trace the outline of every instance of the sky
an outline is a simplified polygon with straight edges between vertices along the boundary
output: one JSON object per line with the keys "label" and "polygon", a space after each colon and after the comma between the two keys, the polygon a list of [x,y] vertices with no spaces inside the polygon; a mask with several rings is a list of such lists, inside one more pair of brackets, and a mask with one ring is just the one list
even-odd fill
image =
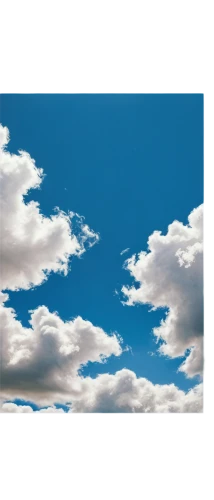
{"label": "sky", "polygon": [[[199,375],[188,377],[185,372],[178,370],[187,355],[160,355],[157,348],[161,345],[153,331],[165,316],[168,310],[159,299],[151,299],[151,304],[158,308],[154,312],[143,297],[131,306],[124,303],[123,287],[136,285],[136,289],[143,285],[124,266],[125,260],[136,254],[148,251],[148,238],[155,230],[167,234],[169,224],[176,220],[187,226],[189,214],[203,203],[203,95],[194,94],[132,95],[38,95],[1,95],[1,123],[9,129],[10,139],[7,150],[17,156],[19,150],[27,151],[36,163],[36,167],[44,170],[44,179],[38,189],[30,189],[25,198],[25,204],[33,200],[39,203],[42,214],[49,218],[56,206],[66,213],[72,211],[84,217],[84,222],[100,237],[79,256],[71,255],[70,270],[66,276],[53,271],[44,283],[16,291],[10,288],[8,306],[16,311],[17,318],[24,327],[29,327],[30,311],[44,305],[52,312],[56,311],[63,322],[73,320],[78,316],[101,328],[108,334],[116,333],[122,337],[124,353],[114,355],[116,346],[112,346],[113,352],[104,362],[90,360],[81,367],[81,376],[95,380],[98,374],[114,374],[124,369],[130,370],[139,378],[146,378],[153,384],[174,384],[185,393],[199,383]],[[37,400],[16,397],[13,391],[13,396],[6,399],[19,405],[28,403],[33,409],[40,405]],[[162,262],[160,258],[157,268],[157,277],[165,288],[165,277],[168,271],[158,274]],[[64,408],[64,402],[54,401],[60,408]],[[187,282],[183,293],[190,293]],[[31,225],[27,236],[31,240]],[[192,329],[187,321],[184,328]],[[84,403],[81,411],[88,411]],[[196,263],[195,257],[190,262]],[[193,303],[190,299],[190,310]]]}

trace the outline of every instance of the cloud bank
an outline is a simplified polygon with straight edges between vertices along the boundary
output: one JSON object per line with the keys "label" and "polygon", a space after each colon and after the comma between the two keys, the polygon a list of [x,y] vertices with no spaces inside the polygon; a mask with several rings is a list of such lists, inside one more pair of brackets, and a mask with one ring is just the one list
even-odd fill
{"label": "cloud bank", "polygon": [[[79,393],[73,394],[68,413],[199,413],[203,411],[203,388],[201,383],[186,393],[178,389],[174,384],[164,385],[153,384],[148,380],[144,378],[137,378],[134,372],[126,369],[122,369],[113,375],[107,373],[98,376],[94,379],[88,377],[79,379]],[[3,403],[1,410],[2,413],[6,412],[19,413],[33,413],[31,406],[19,406],[13,403]],[[53,406],[45,409],[38,410],[39,413],[52,413],[57,412],[64,413],[62,409],[58,409]]]}

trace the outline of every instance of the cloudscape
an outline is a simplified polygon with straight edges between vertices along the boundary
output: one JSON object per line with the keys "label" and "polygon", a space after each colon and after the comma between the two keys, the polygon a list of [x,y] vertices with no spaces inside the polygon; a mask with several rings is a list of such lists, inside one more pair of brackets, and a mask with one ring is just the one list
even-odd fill
{"label": "cloudscape", "polygon": [[203,100],[201,95],[98,95],[28,95],[4,95],[2,99],[2,123],[0,127],[1,280],[0,307],[1,342],[1,391],[0,404],[2,413],[188,413],[203,412]]}

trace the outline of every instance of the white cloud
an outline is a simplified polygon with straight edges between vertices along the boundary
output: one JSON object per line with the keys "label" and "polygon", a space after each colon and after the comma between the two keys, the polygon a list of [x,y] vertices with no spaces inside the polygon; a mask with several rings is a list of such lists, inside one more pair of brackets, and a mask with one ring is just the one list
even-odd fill
{"label": "white cloud", "polygon": [[89,246],[91,247],[99,241],[99,235],[95,233],[91,230],[87,224],[82,224],[81,228],[82,230],[83,235],[82,238],[82,243],[84,243],[87,241],[89,241]]}
{"label": "white cloud", "polygon": [[63,322],[56,313],[50,313],[46,307],[42,306],[31,313],[31,328],[24,328],[16,318],[13,310],[2,305],[0,309],[0,320],[2,329],[1,356],[2,361],[1,378],[2,400],[3,398],[2,412],[32,412],[31,406],[17,406],[6,401],[17,398],[35,402],[40,406],[53,405],[49,408],[39,412],[56,412],[55,403],[65,403],[71,407],[71,412],[195,412],[201,412],[203,404],[202,384],[200,384],[186,394],[174,385],[155,385],[145,378],[137,378],[134,372],[126,369],[119,371],[114,375],[104,374],[93,379],[89,377],[82,377],[80,369],[89,362],[101,362],[113,354],[118,357],[122,351],[119,339],[115,335],[109,336],[104,331],[79,317],[70,322]]}
{"label": "white cloud", "polygon": [[129,248],[127,248],[122,251],[120,253],[121,256],[126,253],[131,249]]}
{"label": "white cloud", "polygon": [[116,412],[155,413],[182,412],[180,413],[192,412],[190,413],[202,412],[203,406],[203,389],[201,383],[187,393],[180,390],[173,384],[167,385],[155,385],[145,378],[137,378],[134,372],[123,368],[114,375],[106,374],[99,375],[96,379],[86,378],[81,382],[83,386],[81,395],[77,398],[74,398],[72,402],[72,412],[87,412],[112,413]]}
{"label": "white cloud", "polygon": [[126,298],[126,305],[132,305],[136,303],[149,304],[155,308],[166,307],[168,311],[166,318],[162,320],[160,326],[154,329],[154,335],[163,341],[159,350],[163,354],[173,358],[185,355],[186,350],[190,348],[190,353],[180,368],[187,376],[192,377],[203,372],[203,204],[192,211],[188,218],[189,224],[184,226],[181,222],[175,221],[169,226],[166,236],[156,230],[148,239],[148,252],[141,252],[138,256],[134,255],[126,261],[125,266],[139,285],[137,289],[134,285],[130,288],[123,286],[122,291]]}
{"label": "white cloud", "polygon": [[55,402],[65,401],[80,390],[79,385],[81,380],[78,376],[79,369],[90,361],[100,363],[106,360],[111,355],[119,356],[122,352],[120,340],[115,334],[107,335],[102,329],[79,317],[65,323],[56,313],[50,313],[47,307],[42,306],[31,312],[30,328],[24,328],[16,318],[13,309],[0,305],[1,337],[1,389],[5,399],[12,399],[16,397],[37,402],[41,405],[53,404]]}
{"label": "white cloud", "polygon": [[86,243],[91,246],[98,241],[99,236],[95,233],[85,224],[78,222],[78,234],[74,236],[72,229],[75,222],[75,218],[73,213],[66,214],[58,209],[52,217],[45,217],[40,211],[39,203],[33,201],[27,202],[25,198],[29,191],[40,187],[43,179],[43,170],[37,168],[34,161],[28,153],[22,151],[17,154],[10,154],[7,150],[7,145],[9,141],[9,132],[7,128],[0,125],[0,173],[1,191],[0,195],[1,227],[1,279],[0,290],[7,290],[27,289],[42,283],[50,272],[61,272],[67,275],[69,262],[69,258],[73,255],[80,255],[84,252]]}
{"label": "white cloud", "polygon": [[32,414],[39,413],[65,413],[63,409],[54,407],[50,407],[39,410],[33,411],[33,410],[30,406],[26,405],[19,405],[9,402],[5,403],[3,403],[0,409],[1,414],[2,413],[34,413]]}
{"label": "white cloud", "polygon": [[33,409],[29,406],[25,405],[18,405],[13,403],[7,402],[5,404],[4,402],[0,408],[0,412],[3,413],[33,413]]}
{"label": "white cloud", "polygon": [[49,407],[38,410],[36,410],[36,413],[67,413],[61,408],[57,408],[54,406],[50,407]]}
{"label": "white cloud", "polygon": [[[75,390],[68,403],[70,407],[69,413],[199,413],[203,411],[203,385],[200,383],[186,393],[178,389],[174,384],[166,385],[153,384],[148,380],[144,378],[137,378],[134,372],[126,369],[122,369],[113,375],[107,374],[98,375],[95,379],[88,377],[79,377],[79,391],[75,393]],[[0,411],[10,413],[32,413],[33,411],[30,406],[17,405],[13,403],[3,402]],[[39,413],[64,413],[64,409],[57,409],[54,405],[47,408],[38,410]]]}
{"label": "white cloud", "polygon": [[[79,317],[66,323],[55,313],[51,313],[44,305],[31,312],[31,328],[24,328],[16,318],[13,309],[6,307],[2,304],[0,308],[2,362],[1,371],[1,395],[2,401],[1,412],[13,413],[32,412],[32,408],[27,405],[16,405],[10,401],[16,398],[37,403],[40,407],[50,405],[49,408],[39,410],[39,412],[58,412],[55,403],[64,403],[71,407],[71,412],[153,412],[202,412],[203,403],[202,384],[200,384],[186,394],[174,385],[155,385],[145,378],[137,378],[134,372],[126,369],[119,371],[114,375],[105,374],[99,375],[94,379],[81,376],[81,367],[90,362],[102,362],[112,355],[119,356],[122,352],[120,340],[116,335],[108,335],[100,328],[95,326]],[[7,299],[6,294],[2,295],[2,302]]]}

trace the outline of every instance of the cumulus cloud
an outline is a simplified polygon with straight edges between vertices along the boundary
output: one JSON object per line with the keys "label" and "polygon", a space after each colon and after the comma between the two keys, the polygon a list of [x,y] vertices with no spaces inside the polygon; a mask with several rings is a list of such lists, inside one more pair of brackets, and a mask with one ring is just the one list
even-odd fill
{"label": "cumulus cloud", "polygon": [[19,405],[9,402],[5,402],[7,403],[3,403],[0,409],[1,414],[2,413],[35,413],[65,413],[63,409],[59,408],[56,408],[55,406],[33,411],[32,407],[31,407],[27,405]]}
{"label": "cumulus cloud", "polygon": [[203,406],[203,389],[201,383],[186,393],[178,389],[174,384],[166,385],[155,385],[145,378],[137,378],[134,372],[123,368],[114,375],[106,374],[99,375],[96,379],[86,378],[82,381],[83,387],[82,393],[77,399],[72,402],[72,407],[71,411],[74,412],[123,413],[189,413],[202,412]]}
{"label": "cumulus cloud", "polygon": [[39,407],[51,405],[47,408],[40,408],[39,413],[54,413],[59,411],[54,405],[58,403],[64,403],[71,407],[70,412],[134,412],[138,413],[189,412],[201,412],[203,404],[202,384],[200,384],[186,394],[174,385],[155,385],[145,378],[137,378],[134,372],[126,369],[121,370],[112,375],[108,374],[98,375],[95,379],[81,376],[81,367],[85,366],[88,361],[102,363],[111,355],[119,356],[122,352],[121,339],[114,334],[109,336],[100,328],[95,326],[79,317],[65,323],[56,313],[52,313],[44,306],[38,307],[35,311],[31,311],[30,328],[26,328],[17,320],[13,309],[3,305],[7,298],[7,294],[1,294],[0,318],[2,339],[1,340],[1,384],[2,398],[1,413],[32,413],[32,408],[27,405],[17,405],[10,401],[16,398],[37,403]]}
{"label": "cumulus cloud", "polygon": [[162,354],[173,357],[184,356],[188,349],[189,354],[180,368],[187,376],[192,377],[203,373],[203,204],[189,214],[187,226],[175,220],[168,228],[168,232],[165,236],[157,230],[148,238],[148,252],[141,252],[138,256],[134,255],[126,261],[125,266],[138,284],[138,287],[132,286],[130,288],[123,286],[122,291],[126,298],[126,304],[131,305],[139,303],[152,305],[154,309],[159,308],[168,308],[166,318],[162,320],[160,326],[153,330],[155,336],[163,341],[159,350]]}
{"label": "cumulus cloud", "polygon": [[[70,409],[67,413],[199,413],[203,411],[203,385],[200,383],[186,393],[178,389],[174,384],[166,385],[153,384],[148,380],[144,378],[137,378],[135,373],[127,369],[122,369],[113,375],[107,374],[98,375],[94,380],[90,377],[79,377],[79,391],[73,394],[69,403]],[[0,412],[5,413],[34,413],[30,406],[17,405],[9,402],[3,402]],[[35,411],[37,413],[64,413],[64,409],[59,409],[53,406]]]}
{"label": "cumulus cloud", "polygon": [[[102,363],[111,355],[119,356],[122,351],[120,338],[114,334],[108,335],[100,328],[95,326],[90,322],[78,317],[71,321],[65,322],[55,313],[51,313],[46,306],[42,306],[31,312],[30,328],[25,328],[16,318],[14,310],[1,304],[0,308],[1,340],[1,389],[5,399],[11,399],[15,397],[34,401],[44,405],[56,402],[65,401],[80,390],[79,385],[81,380],[78,374],[82,366],[86,365],[88,361]],[[3,299],[7,299],[6,295]]]}
{"label": "cumulus cloud", "polygon": [[[57,209],[52,217],[46,217],[41,213],[39,204],[34,201],[27,202],[25,198],[29,191],[40,187],[43,179],[43,170],[36,167],[35,162],[28,153],[21,151],[17,154],[12,154],[7,151],[7,147],[9,140],[9,132],[7,128],[0,125],[0,174],[1,190],[0,194],[1,230],[1,277],[0,290],[9,290],[28,289],[33,286],[40,285],[47,277],[50,272],[61,272],[67,275],[71,255],[81,255],[85,250],[85,246],[91,246],[97,242],[100,237],[84,223],[79,223],[78,215],[71,212],[67,214]],[[78,221],[78,231],[76,236],[74,233],[75,217]]]}

